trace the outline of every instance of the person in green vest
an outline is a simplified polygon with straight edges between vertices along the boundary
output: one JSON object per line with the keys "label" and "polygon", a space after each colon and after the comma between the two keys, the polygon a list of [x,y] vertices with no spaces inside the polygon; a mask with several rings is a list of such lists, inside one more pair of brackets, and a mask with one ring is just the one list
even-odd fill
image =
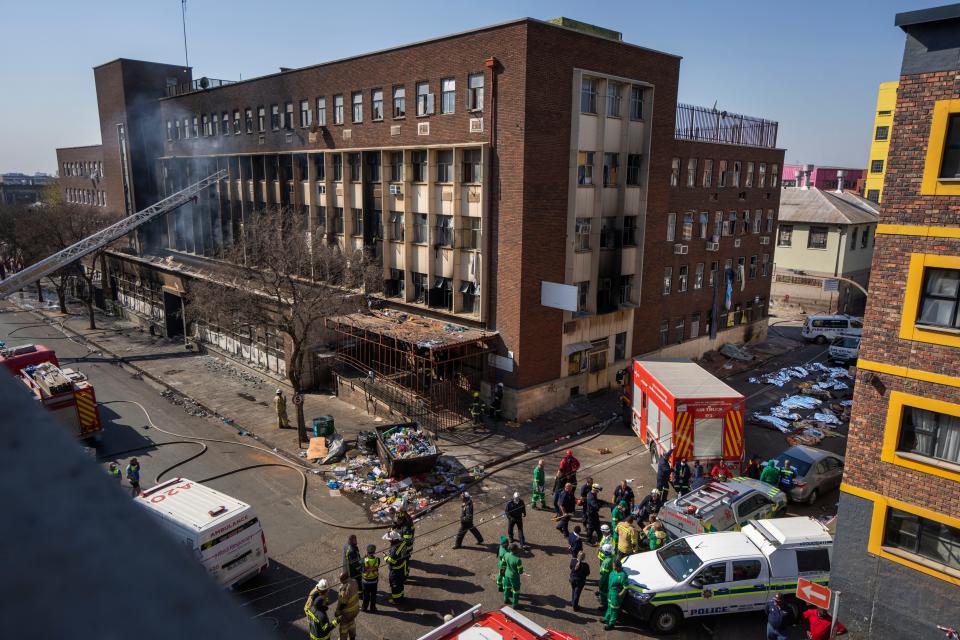
{"label": "person in green vest", "polygon": [[618,621],[618,616],[622,605],[623,599],[627,591],[627,575],[622,571],[622,566],[619,560],[615,560],[613,564],[613,569],[609,575],[608,582],[607,608],[604,616],[605,630],[612,630]]}
{"label": "person in green vest", "polygon": [[667,536],[662,524],[658,519],[645,526],[643,531],[647,538],[649,550],[655,550],[662,546],[666,542]]}
{"label": "person in green vest", "polygon": [[498,550],[497,568],[498,567],[496,583],[497,583],[498,591],[503,592],[504,590],[504,573],[505,569],[504,558],[509,553],[508,546],[508,539],[506,535],[501,535]]}
{"label": "person in green vest", "polygon": [[597,555],[598,561],[603,562],[605,555],[604,546],[608,544],[612,547],[614,547],[616,543],[614,535],[611,533],[611,529],[609,525],[603,524],[600,529],[601,537],[598,543],[598,551]]}
{"label": "person in green vest", "polygon": [[599,573],[597,597],[601,604],[606,602],[608,594],[608,585],[610,574],[613,568],[615,559],[614,556],[614,548],[612,544],[608,543],[601,546],[601,552],[604,554],[599,567]]}
{"label": "person in green vest", "polygon": [[760,480],[775,487],[779,486],[780,472],[776,465],[775,460],[771,459],[764,468],[760,475]]}
{"label": "person in green vest", "polygon": [[544,461],[541,459],[535,467],[533,471],[532,494],[531,500],[533,509],[537,509],[538,501],[540,505],[539,509],[546,509],[545,501],[544,497],[545,479]]}
{"label": "person in green vest", "polygon": [[611,515],[612,524],[611,525],[614,530],[616,530],[617,523],[625,519],[628,513],[628,507],[626,501],[621,500],[613,509]]}
{"label": "person in green vest", "polygon": [[511,604],[515,608],[519,606],[519,594],[521,586],[521,576],[523,572],[522,562],[519,556],[520,550],[519,544],[515,543],[511,543],[508,551],[504,557],[504,604]]}

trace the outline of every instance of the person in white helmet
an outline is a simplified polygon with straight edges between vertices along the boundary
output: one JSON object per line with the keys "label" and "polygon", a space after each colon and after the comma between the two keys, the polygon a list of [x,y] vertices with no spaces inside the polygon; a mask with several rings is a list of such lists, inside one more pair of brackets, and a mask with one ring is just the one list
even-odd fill
{"label": "person in white helmet", "polygon": [[282,390],[278,388],[275,394],[275,407],[277,418],[277,429],[285,429],[290,427],[287,411],[287,403],[286,398],[282,395]]}
{"label": "person in white helmet", "polygon": [[316,586],[312,589],[307,599],[304,610],[309,622],[309,633],[311,640],[329,640],[333,629],[339,624],[335,619],[331,620],[327,614],[327,600],[328,584],[326,579],[320,579]]}
{"label": "person in white helmet", "polygon": [[600,534],[599,549],[597,555],[598,561],[602,562],[606,556],[605,548],[609,546],[612,551],[614,543],[614,536],[609,525],[604,523],[600,528]]}
{"label": "person in white helmet", "polygon": [[606,543],[601,546],[601,551],[604,555],[599,568],[599,575],[597,597],[602,605],[606,605],[608,593],[608,586],[610,574],[613,570],[614,556],[614,546],[610,543]]}
{"label": "person in white helmet", "polygon": [[514,532],[515,526],[519,531],[519,538],[521,546],[526,546],[523,525],[523,520],[526,516],[526,511],[525,504],[518,492],[514,492],[512,499],[507,502],[504,512],[508,523],[508,535],[510,543],[515,541]]}

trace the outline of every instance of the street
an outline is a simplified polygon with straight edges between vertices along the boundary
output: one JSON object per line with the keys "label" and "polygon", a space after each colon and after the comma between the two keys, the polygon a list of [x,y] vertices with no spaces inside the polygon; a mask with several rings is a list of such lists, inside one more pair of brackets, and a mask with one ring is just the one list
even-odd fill
{"label": "street", "polygon": [[[366,515],[349,500],[326,487],[319,476],[301,473],[298,466],[212,417],[195,417],[160,395],[161,387],[132,373],[35,314],[15,310],[6,302],[0,315],[0,337],[10,345],[39,342],[56,349],[62,365],[82,370],[94,382],[107,432],[96,451],[102,465],[116,459],[123,467],[132,455],[141,460],[144,488],[177,475],[200,481],[252,505],[263,523],[272,564],[269,572],[236,589],[239,608],[283,638],[307,637],[302,605],[308,591],[321,576],[334,585],[340,570],[342,546],[351,530],[357,533],[361,549],[372,543],[384,550],[383,527],[367,523]],[[611,499],[614,486],[626,478],[640,498],[655,484],[648,452],[632,432],[616,420],[603,431],[555,443],[548,451],[534,452],[506,462],[474,489],[477,525],[485,540],[481,547],[468,534],[462,550],[451,549],[459,518],[459,500],[451,501],[418,521],[411,577],[406,587],[407,601],[400,608],[386,604],[386,569],[381,570],[379,615],[362,614],[358,620],[359,638],[414,639],[440,623],[447,614],[455,615],[480,602],[487,610],[503,604],[495,585],[497,539],[505,530],[503,506],[515,490],[520,492],[528,506],[525,530],[530,552],[524,554],[520,611],[540,624],[586,638],[652,637],[645,625],[627,621],[614,632],[604,632],[596,599],[597,560],[595,547],[586,547],[591,576],[576,614],[569,606],[568,555],[564,538],[553,528],[552,513],[529,509],[531,471],[539,456],[545,457],[549,482],[563,449],[572,448],[582,464],[580,482],[590,476],[603,487],[602,498]],[[761,638],[766,620],[760,613],[699,618],[686,622],[676,638]],[[747,396],[750,411],[778,401],[784,390],[747,382],[753,371],[734,375],[728,382]],[[747,424],[747,451],[767,458],[787,448],[782,433]],[[823,357],[823,346],[801,344],[762,366],[764,371]],[[835,512],[836,492],[822,497],[815,506],[790,505],[790,514],[819,516]],[[824,446],[841,452],[846,438],[825,439]],[[306,504],[313,516],[306,513],[300,499],[304,478],[307,483]],[[796,327],[774,328],[787,338],[795,336]],[[219,440],[205,443],[207,449],[191,438]]]}

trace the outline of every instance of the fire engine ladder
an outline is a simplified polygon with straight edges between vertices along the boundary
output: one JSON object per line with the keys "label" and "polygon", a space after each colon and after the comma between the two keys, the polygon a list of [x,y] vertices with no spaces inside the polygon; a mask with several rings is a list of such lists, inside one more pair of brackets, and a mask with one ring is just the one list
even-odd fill
{"label": "fire engine ladder", "polygon": [[722,501],[733,494],[732,490],[716,483],[707,483],[701,488],[682,497],[677,500],[677,507],[693,506],[699,511],[705,513]]}
{"label": "fire engine ladder", "polygon": [[190,201],[195,200],[200,192],[227,177],[227,171],[221,170],[132,215],[128,216],[57,253],[29,266],[4,280],[0,281],[0,300],[87,255],[104,247],[160,215],[171,212]]}

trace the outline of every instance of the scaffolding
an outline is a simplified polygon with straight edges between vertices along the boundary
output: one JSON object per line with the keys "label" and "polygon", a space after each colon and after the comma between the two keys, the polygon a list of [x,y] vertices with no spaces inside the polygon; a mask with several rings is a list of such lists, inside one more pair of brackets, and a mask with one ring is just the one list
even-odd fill
{"label": "scaffolding", "polygon": [[337,368],[363,386],[365,392],[404,416],[417,421],[434,432],[453,428],[468,421],[473,391],[478,391],[486,373],[486,363],[497,333],[462,326],[398,311],[375,311],[330,318],[326,324],[335,334]]}

